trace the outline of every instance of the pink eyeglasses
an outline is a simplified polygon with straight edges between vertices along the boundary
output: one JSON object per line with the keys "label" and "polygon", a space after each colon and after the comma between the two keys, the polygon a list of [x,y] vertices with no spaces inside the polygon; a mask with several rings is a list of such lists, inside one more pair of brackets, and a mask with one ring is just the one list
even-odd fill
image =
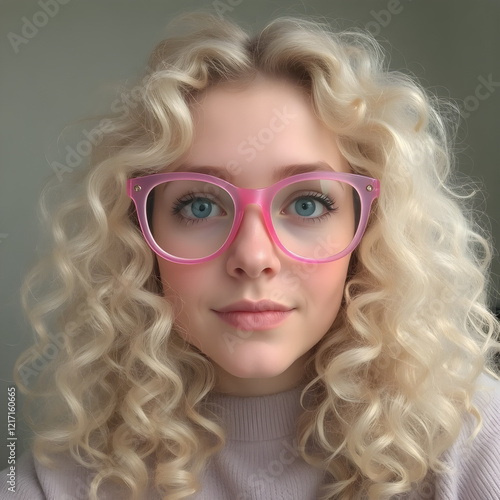
{"label": "pink eyeglasses", "polygon": [[239,229],[246,208],[250,203],[260,206],[267,231],[275,244],[287,255],[303,262],[322,263],[337,260],[353,251],[360,241],[365,229],[373,200],[379,196],[380,182],[376,179],[354,174],[318,171],[291,176],[268,187],[259,189],[240,188],[214,176],[196,173],[160,173],[127,180],[127,193],[134,202],[143,234],[151,249],[160,257],[173,262],[189,264],[200,263],[217,257],[231,245]]}

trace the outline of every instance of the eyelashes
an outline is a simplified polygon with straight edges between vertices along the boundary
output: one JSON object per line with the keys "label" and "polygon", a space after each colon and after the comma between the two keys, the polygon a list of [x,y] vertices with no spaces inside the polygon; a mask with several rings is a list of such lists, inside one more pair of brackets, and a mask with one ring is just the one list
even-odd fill
{"label": "eyelashes", "polygon": [[[178,219],[187,223],[192,223],[206,221],[211,218],[224,216],[232,210],[225,210],[221,202],[206,195],[193,192],[178,197],[171,208],[171,214],[177,217]],[[279,212],[282,215],[288,215],[295,216],[304,221],[313,222],[317,222],[330,215],[338,209],[334,200],[323,193],[321,193],[311,191],[290,196],[288,201],[284,203],[285,207]]]}

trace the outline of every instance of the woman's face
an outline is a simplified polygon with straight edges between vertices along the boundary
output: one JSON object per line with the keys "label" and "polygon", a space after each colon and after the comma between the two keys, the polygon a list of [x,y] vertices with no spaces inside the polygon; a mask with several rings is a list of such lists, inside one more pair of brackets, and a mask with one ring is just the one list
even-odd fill
{"label": "woman's face", "polygon": [[[287,390],[300,384],[308,351],[322,338],[336,317],[341,303],[350,255],[328,264],[304,264],[284,254],[274,243],[267,231],[260,208],[256,205],[248,205],[236,238],[224,253],[209,261],[197,264],[180,264],[157,258],[165,295],[174,304],[177,328],[186,339],[209,357],[213,362],[217,376],[216,390],[239,395],[263,395]],[[221,85],[207,91],[192,111],[195,125],[194,141],[185,162],[177,170],[202,172],[221,177],[239,187],[260,188],[272,185],[279,173],[290,166],[315,165],[314,170],[329,169],[339,172],[350,172],[349,166],[336,145],[335,138],[317,119],[304,92],[284,81],[260,77],[243,89]],[[260,312],[248,312],[253,304]]]}

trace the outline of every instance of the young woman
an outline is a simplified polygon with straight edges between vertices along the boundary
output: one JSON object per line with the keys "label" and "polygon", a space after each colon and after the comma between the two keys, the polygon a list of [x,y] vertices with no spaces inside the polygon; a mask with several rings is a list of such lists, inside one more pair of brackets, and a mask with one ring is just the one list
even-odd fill
{"label": "young woman", "polygon": [[[330,32],[322,25],[295,19],[278,19],[253,38],[228,21],[193,16],[191,29],[164,41],[153,52],[145,79],[131,90],[120,115],[101,122],[92,162],[51,215],[54,252],[29,276],[24,297],[40,342],[18,361],[18,385],[31,393],[36,433],[32,452],[17,463],[16,498],[43,499],[320,499],[492,499],[500,497],[500,390],[493,378],[491,356],[500,327],[486,305],[487,268],[491,256],[488,241],[473,224],[451,184],[452,158],[445,121],[430,98],[407,76],[386,70],[380,48],[367,34]],[[57,352],[33,388],[28,386],[30,367],[54,345]]]}

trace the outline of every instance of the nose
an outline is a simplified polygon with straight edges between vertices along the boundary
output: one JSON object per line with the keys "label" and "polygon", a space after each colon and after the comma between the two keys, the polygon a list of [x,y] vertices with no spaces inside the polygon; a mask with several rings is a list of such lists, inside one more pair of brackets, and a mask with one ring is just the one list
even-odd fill
{"label": "nose", "polygon": [[251,204],[247,206],[237,233],[235,238],[227,250],[227,258],[226,265],[228,274],[237,278],[248,278],[255,279],[264,274],[270,277],[278,273],[281,268],[281,264],[278,254],[279,250],[274,243],[266,227],[260,206]]}

